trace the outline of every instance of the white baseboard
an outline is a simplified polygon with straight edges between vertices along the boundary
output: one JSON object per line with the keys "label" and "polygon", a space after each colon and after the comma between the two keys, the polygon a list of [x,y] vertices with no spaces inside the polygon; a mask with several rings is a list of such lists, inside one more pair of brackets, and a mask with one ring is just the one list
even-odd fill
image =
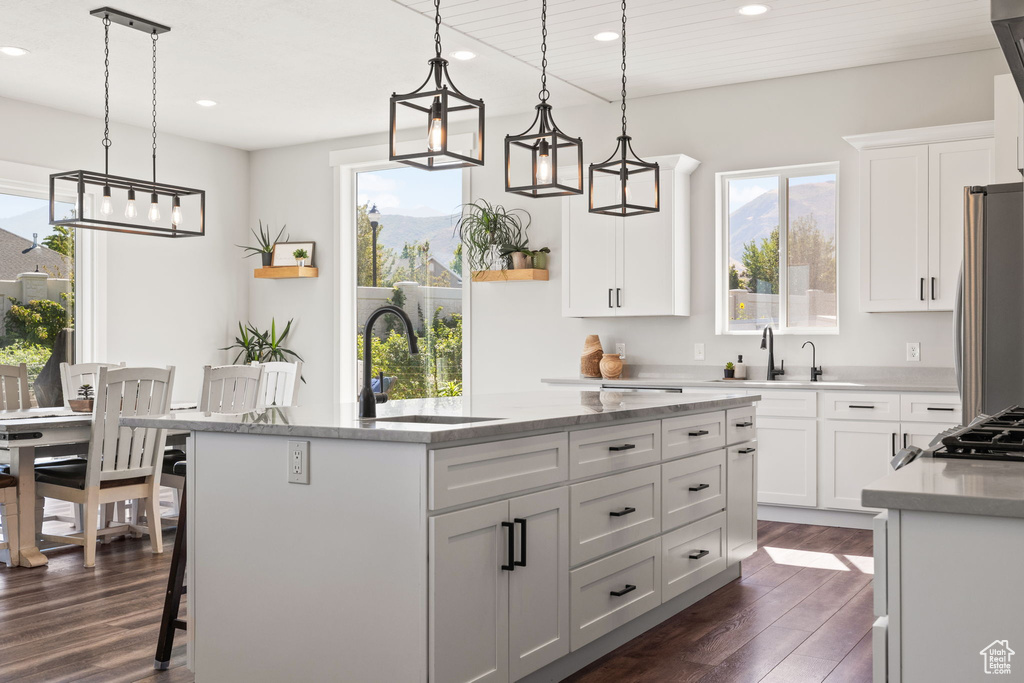
{"label": "white baseboard", "polygon": [[790,507],[770,505],[758,505],[758,520],[778,522],[808,524],[859,529],[872,529],[872,521],[877,512],[859,512]]}

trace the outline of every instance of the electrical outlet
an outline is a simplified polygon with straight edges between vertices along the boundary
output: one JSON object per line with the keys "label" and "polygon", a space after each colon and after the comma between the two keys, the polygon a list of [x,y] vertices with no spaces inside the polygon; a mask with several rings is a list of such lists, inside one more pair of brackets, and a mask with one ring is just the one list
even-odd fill
{"label": "electrical outlet", "polygon": [[288,441],[288,464],[289,470],[288,479],[289,483],[306,484],[310,484],[309,475],[309,441]]}
{"label": "electrical outlet", "polygon": [[920,342],[908,342],[906,350],[906,361],[919,362],[921,359],[921,351]]}
{"label": "electrical outlet", "polygon": [[701,361],[705,360],[705,343],[695,343],[694,348],[694,360]]}
{"label": "electrical outlet", "polygon": [[615,353],[619,355],[620,359],[625,359],[626,355],[626,347],[625,343],[615,343]]}

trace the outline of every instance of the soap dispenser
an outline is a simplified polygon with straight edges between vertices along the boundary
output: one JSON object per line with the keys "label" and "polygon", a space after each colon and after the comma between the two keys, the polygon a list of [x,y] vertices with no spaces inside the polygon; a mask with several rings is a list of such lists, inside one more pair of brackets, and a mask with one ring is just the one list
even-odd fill
{"label": "soap dispenser", "polygon": [[735,365],[735,371],[734,375],[735,379],[746,379],[746,367],[743,361],[743,356],[739,354],[737,363]]}

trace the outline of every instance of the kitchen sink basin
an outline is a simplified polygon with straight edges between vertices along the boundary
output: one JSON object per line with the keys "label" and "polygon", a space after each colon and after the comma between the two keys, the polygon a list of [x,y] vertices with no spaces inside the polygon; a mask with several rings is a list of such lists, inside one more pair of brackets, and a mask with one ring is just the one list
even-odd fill
{"label": "kitchen sink basin", "polygon": [[375,418],[369,418],[368,421],[424,424],[447,424],[454,425],[497,420],[498,418],[443,415],[402,415],[398,416]]}

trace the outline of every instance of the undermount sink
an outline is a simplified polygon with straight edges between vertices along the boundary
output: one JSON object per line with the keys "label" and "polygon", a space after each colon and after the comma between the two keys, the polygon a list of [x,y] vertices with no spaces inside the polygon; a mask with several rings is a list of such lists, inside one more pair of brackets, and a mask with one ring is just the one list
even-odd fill
{"label": "undermount sink", "polygon": [[367,421],[380,422],[412,423],[421,424],[464,424],[477,422],[492,421],[500,418],[437,415],[403,415],[370,419]]}

